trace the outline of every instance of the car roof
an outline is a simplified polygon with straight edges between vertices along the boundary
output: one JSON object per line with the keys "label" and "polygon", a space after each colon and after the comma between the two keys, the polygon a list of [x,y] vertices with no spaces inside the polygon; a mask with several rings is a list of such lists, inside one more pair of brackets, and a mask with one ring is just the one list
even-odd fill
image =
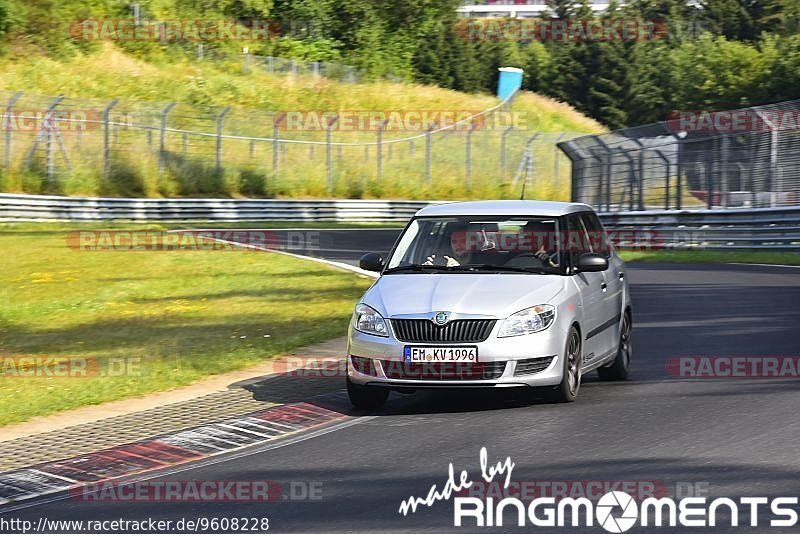
{"label": "car roof", "polygon": [[416,216],[523,216],[539,216],[556,217],[578,212],[593,211],[587,204],[564,202],[526,200],[490,200],[484,201],[456,202],[439,204],[428,206],[418,211]]}

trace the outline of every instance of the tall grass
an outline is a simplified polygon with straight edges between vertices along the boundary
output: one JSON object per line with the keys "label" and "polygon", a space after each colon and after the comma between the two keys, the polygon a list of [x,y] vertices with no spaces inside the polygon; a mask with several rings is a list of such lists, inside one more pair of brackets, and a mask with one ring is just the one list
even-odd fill
{"label": "tall grass", "polygon": [[[568,196],[568,162],[554,150],[555,136],[542,135],[533,146],[533,165],[521,165],[526,143],[534,133],[564,131],[590,133],[603,131],[599,125],[565,105],[529,92],[518,97],[513,106],[518,126],[507,137],[506,173],[501,166],[501,138],[504,128],[478,130],[472,135],[471,174],[467,175],[467,132],[461,131],[433,134],[428,175],[425,138],[395,144],[394,140],[421,132],[386,132],[382,149],[383,173],[378,177],[376,146],[333,146],[329,169],[326,146],[282,143],[279,148],[277,169],[273,167],[272,142],[223,139],[221,169],[216,166],[217,139],[211,136],[166,132],[162,152],[158,129],[160,111],[170,102],[180,102],[169,115],[169,127],[195,132],[215,132],[215,116],[224,106],[233,106],[224,123],[224,134],[271,138],[273,115],[285,111],[480,111],[498,104],[491,95],[470,95],[428,86],[388,83],[344,84],[318,77],[280,77],[253,70],[245,75],[236,64],[179,62],[167,65],[144,63],[108,45],[98,52],[62,62],[44,58],[2,65],[6,73],[0,81],[0,91],[22,90],[35,95],[68,94],[63,107],[95,109],[98,115],[112,97],[121,101],[113,113],[108,174],[104,173],[102,128],[61,132],[64,158],[60,146],[50,152],[50,164],[55,167],[55,179],[47,180],[47,155],[42,147],[31,156],[32,132],[14,133],[10,167],[0,179],[0,190],[79,195],[191,197],[204,196],[385,198],[517,198],[527,169],[530,196],[559,199]],[[377,138],[373,131],[334,132],[334,142],[373,143]],[[281,132],[281,137],[322,141],[325,133],[321,130]],[[16,107],[44,108],[49,99],[26,95]],[[126,127],[126,120],[152,129]]]}

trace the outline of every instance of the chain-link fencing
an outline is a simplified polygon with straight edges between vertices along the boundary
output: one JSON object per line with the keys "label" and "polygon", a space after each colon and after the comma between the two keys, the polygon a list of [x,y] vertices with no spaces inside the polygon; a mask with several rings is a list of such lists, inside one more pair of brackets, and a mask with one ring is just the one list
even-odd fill
{"label": "chain-link fencing", "polygon": [[563,142],[559,145],[572,162],[572,199],[590,204],[606,212],[630,210],[793,206],[800,204],[800,100],[730,111],[677,111],[664,122],[622,129],[605,134],[584,136]]}
{"label": "chain-link fencing", "polygon": [[129,102],[1,92],[0,136],[0,191],[44,194],[176,197],[223,196],[269,198],[281,197],[320,198],[519,198],[525,188],[529,198],[567,199],[569,195],[569,162],[556,147],[556,143],[577,136],[573,133],[538,133],[509,125],[514,103],[507,101],[482,112],[435,122],[443,113],[392,111],[381,114],[350,112],[264,111],[235,108],[206,108],[173,102]]}

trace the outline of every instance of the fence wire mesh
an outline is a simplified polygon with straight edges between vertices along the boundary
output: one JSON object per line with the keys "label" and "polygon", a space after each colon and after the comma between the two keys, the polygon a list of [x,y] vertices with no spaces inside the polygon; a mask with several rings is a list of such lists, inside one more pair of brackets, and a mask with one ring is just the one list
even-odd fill
{"label": "fence wire mesh", "polygon": [[667,121],[619,130],[605,134],[584,136],[562,142],[559,146],[572,162],[572,200],[593,205],[606,212],[630,210],[793,206],[800,204],[800,113],[800,99],[762,106],[730,111],[679,112]]}
{"label": "fence wire mesh", "polygon": [[556,147],[557,142],[575,137],[575,133],[538,133],[503,125],[513,103],[508,101],[452,127],[433,126],[421,131],[384,131],[380,128],[338,128],[335,114],[323,118],[318,128],[287,129],[287,112],[193,106],[172,102],[126,102],[1,92],[2,110],[0,117],[0,191],[76,195],[190,197],[201,196],[383,198],[519,198],[524,185],[531,197],[566,200],[569,195],[569,162]]}

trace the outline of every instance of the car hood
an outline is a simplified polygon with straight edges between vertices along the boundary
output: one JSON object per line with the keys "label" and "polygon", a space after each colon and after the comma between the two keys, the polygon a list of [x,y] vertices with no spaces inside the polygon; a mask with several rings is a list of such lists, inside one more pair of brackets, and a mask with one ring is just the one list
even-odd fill
{"label": "car hood", "polygon": [[362,301],[375,309],[383,316],[389,318],[403,315],[424,314],[440,311],[448,311],[457,314],[483,315],[503,318],[528,307],[538,304],[550,303],[558,293],[563,291],[567,278],[555,275],[464,274],[392,274],[381,277],[365,295]]}

